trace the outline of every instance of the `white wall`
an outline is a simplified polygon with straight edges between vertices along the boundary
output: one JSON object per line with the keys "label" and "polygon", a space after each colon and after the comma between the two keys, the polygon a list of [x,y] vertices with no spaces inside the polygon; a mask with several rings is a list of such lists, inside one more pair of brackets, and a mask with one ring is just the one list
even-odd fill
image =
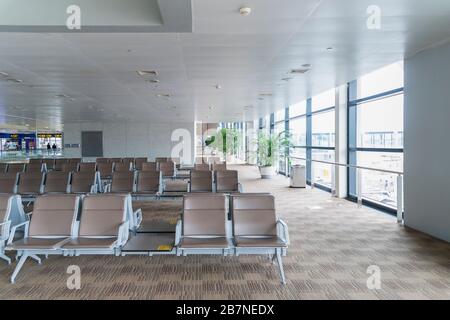
{"label": "white wall", "polygon": [[405,224],[409,227],[419,230],[446,241],[450,241],[450,82],[450,43],[440,47],[427,50],[405,61],[405,203]]}
{"label": "white wall", "polygon": [[[172,132],[177,129],[185,129],[191,134],[191,159],[193,159],[194,149],[194,123],[142,123],[118,122],[104,123],[89,122],[85,123],[64,123],[64,144],[81,144],[81,131],[103,131],[103,145],[104,157],[133,157],[146,156],[151,160],[157,157],[166,157],[171,156],[172,147],[178,143],[171,141]],[[68,157],[81,157],[81,148],[66,148],[64,154]]]}

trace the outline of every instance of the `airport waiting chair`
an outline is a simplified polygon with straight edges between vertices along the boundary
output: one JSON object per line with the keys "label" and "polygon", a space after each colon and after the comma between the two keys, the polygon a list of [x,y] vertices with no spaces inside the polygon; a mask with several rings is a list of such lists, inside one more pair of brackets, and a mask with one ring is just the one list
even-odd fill
{"label": "airport waiting chair", "polygon": [[138,157],[140,158],[135,158],[135,169],[140,171],[141,169],[142,171],[142,164],[148,162],[147,157]]}
{"label": "airport waiting chair", "polygon": [[79,224],[69,241],[63,244],[64,255],[77,256],[87,254],[112,254],[119,255],[121,247],[128,241],[129,233],[129,227],[128,212],[131,201],[129,195],[103,195],[88,195],[83,200]]}
{"label": "airport waiting chair", "polygon": [[226,163],[213,163],[212,166],[212,171],[227,171],[227,167]]}
{"label": "airport waiting chair", "polygon": [[122,162],[122,158],[108,158],[108,162],[114,163],[118,163]]}
{"label": "airport waiting chair", "polygon": [[134,172],[130,171],[127,171],[123,172],[114,172],[112,176],[112,179],[111,184],[107,185],[106,190],[105,192],[116,193],[130,193],[130,194],[134,192],[134,187],[135,181]]}
{"label": "airport waiting chair", "polygon": [[97,164],[94,162],[90,162],[92,163],[80,163],[78,169],[79,172],[95,172],[97,169]]}
{"label": "airport waiting chair", "polygon": [[0,259],[4,260],[9,264],[11,264],[11,259],[5,255],[5,248],[8,239],[10,235],[11,228],[16,226],[22,223],[27,219],[23,209],[22,203],[20,195],[3,194],[5,195],[0,195]]}
{"label": "airport waiting chair", "polygon": [[43,163],[43,159],[39,158],[38,159],[34,158],[30,159],[29,160],[29,164],[41,164]]}
{"label": "airport waiting chair", "polygon": [[126,157],[128,158],[123,158],[122,161],[123,164],[128,165],[128,167],[131,169],[129,170],[134,170],[135,163],[135,159],[131,157]]}
{"label": "airport waiting chair", "polygon": [[131,164],[129,163],[115,162],[113,168],[114,172],[129,172],[131,169]]}
{"label": "airport waiting chair", "polygon": [[232,170],[228,170],[224,171],[214,171],[214,191],[218,193],[238,193],[242,192],[242,186],[239,182],[238,171]]}
{"label": "airport waiting chair", "polygon": [[155,161],[156,163],[160,162],[159,163],[171,161],[171,159],[167,157],[157,157],[156,159],[155,157]]}
{"label": "airport waiting chair", "polygon": [[157,166],[156,162],[146,162],[142,163],[142,171],[147,171],[160,172],[157,170]]}
{"label": "airport waiting chair", "polygon": [[67,193],[71,190],[68,189],[70,184],[72,172],[52,171],[46,174],[45,183],[43,189],[43,193],[47,194],[52,193]]}
{"label": "airport waiting chair", "polygon": [[46,164],[44,163],[29,163],[25,165],[25,172],[45,172],[47,171]]}
{"label": "airport waiting chair", "polygon": [[[54,170],[58,171],[62,171],[63,169],[63,165],[69,163],[68,159],[58,158],[60,159],[55,159],[54,164]],[[48,168],[49,168],[48,164],[47,167]]]}
{"label": "airport waiting chair", "polygon": [[13,194],[17,193],[18,175],[18,173],[14,172],[13,173],[9,172],[7,173],[0,173],[0,193]]}
{"label": "airport waiting chair", "polygon": [[[172,161],[168,161],[166,162],[160,162],[159,165],[159,170],[162,174],[163,178],[174,178],[175,176],[175,166],[173,162]],[[157,171],[158,169],[158,164],[157,166]]]}
{"label": "airport waiting chair", "polygon": [[25,164],[19,163],[10,163],[9,165],[8,163],[7,172],[10,173],[14,173],[23,172],[24,170]]}
{"label": "airport waiting chair", "polygon": [[196,165],[194,167],[196,171],[208,171],[209,173],[210,169],[210,165],[206,163],[202,163],[198,164],[194,164]]}
{"label": "airport waiting chair", "polygon": [[106,158],[97,158],[96,161],[97,164],[103,163],[107,163],[108,161],[108,159]]}
{"label": "airport waiting chair", "polygon": [[101,192],[100,187],[99,189],[100,183],[100,178],[98,172],[73,172],[72,175],[71,183],[69,186],[69,192],[72,193],[84,194]]}
{"label": "airport waiting chair", "polygon": [[78,172],[79,164],[80,163],[70,162],[66,162],[68,163],[63,163],[61,167],[61,171],[64,172]]}
{"label": "airport waiting chair", "polygon": [[56,166],[55,162],[57,161],[54,159],[43,159],[43,164],[45,165],[46,171],[49,171],[56,170],[55,166]]}
{"label": "airport waiting chair", "polygon": [[[75,195],[45,195],[37,197],[34,205],[32,214],[32,219],[12,227],[6,250],[16,251],[20,258],[11,277],[11,282],[14,283],[16,278],[27,258],[31,257],[39,263],[42,263],[38,255],[62,255],[62,245],[70,240],[77,226],[77,217],[79,213],[80,197]],[[14,237],[16,232],[19,227],[25,227],[25,231],[24,238],[14,242]]]}
{"label": "airport waiting chair", "polygon": [[213,192],[212,172],[208,171],[201,171],[193,170],[190,172],[190,176],[189,187],[188,191],[192,193],[199,192]]}
{"label": "airport waiting chair", "polygon": [[77,164],[82,163],[82,158],[69,158],[66,160],[70,163],[75,163]]}
{"label": "airport waiting chair", "polygon": [[7,166],[9,166],[5,163],[0,163],[0,173],[4,173],[7,172]]}
{"label": "airport waiting chair", "polygon": [[183,212],[181,220],[178,221],[176,229],[176,237],[177,255],[200,254],[215,254],[228,255],[231,251],[231,245],[227,234],[226,203],[226,196],[216,194],[192,195],[184,195],[183,202]]}
{"label": "airport waiting chair", "polygon": [[18,180],[17,193],[23,196],[28,197],[34,197],[38,195],[43,193],[43,186],[45,177],[45,173],[37,172],[22,172],[18,174]]}
{"label": "airport waiting chair", "polygon": [[106,161],[107,162],[98,162],[97,165],[97,171],[99,172],[101,180],[102,179],[111,179],[113,171],[113,168],[114,164]]}
{"label": "airport waiting chair", "polygon": [[232,226],[234,250],[236,256],[243,254],[272,255],[272,261],[277,260],[281,281],[284,285],[286,283],[281,256],[285,256],[289,242],[288,226],[281,219],[277,219],[275,208],[275,201],[273,195],[248,195],[243,194],[231,196],[232,208]]}
{"label": "airport waiting chair", "polygon": [[136,178],[136,188],[135,192],[133,196],[158,196],[162,193],[161,174],[159,171],[137,171]]}

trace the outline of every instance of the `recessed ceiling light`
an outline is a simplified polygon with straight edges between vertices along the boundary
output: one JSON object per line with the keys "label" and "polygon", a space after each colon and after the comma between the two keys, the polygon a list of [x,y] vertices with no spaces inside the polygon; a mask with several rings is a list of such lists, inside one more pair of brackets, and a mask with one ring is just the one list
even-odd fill
{"label": "recessed ceiling light", "polygon": [[158,74],[158,72],[154,70],[139,70],[141,71],[137,71],[138,75],[143,76],[157,76]]}
{"label": "recessed ceiling light", "polygon": [[285,78],[280,79],[284,81],[289,81],[293,79],[289,77]]}
{"label": "recessed ceiling light", "polygon": [[252,10],[250,7],[241,7],[239,11],[240,13],[240,15],[245,16],[247,16],[251,14]]}
{"label": "recessed ceiling light", "polygon": [[332,51],[335,49],[332,47],[327,47],[326,50],[328,51]]}
{"label": "recessed ceiling light", "polygon": [[262,93],[258,95],[261,97],[269,97],[273,95],[272,93]]}
{"label": "recessed ceiling light", "polygon": [[5,72],[0,72],[0,75],[5,77],[9,76],[9,74]]}
{"label": "recessed ceiling light", "polygon": [[312,65],[308,63],[307,64],[303,64],[302,67],[304,68],[308,68],[308,69],[312,67]]}
{"label": "recessed ceiling light", "polygon": [[71,97],[65,94],[58,94],[53,97],[58,98],[69,98]]}
{"label": "recessed ceiling light", "polygon": [[166,99],[170,98],[170,94],[157,94],[157,97],[160,98],[168,98]]}
{"label": "recessed ceiling light", "polygon": [[214,108],[214,106],[209,106],[209,108],[208,106],[209,110],[213,110]]}
{"label": "recessed ceiling light", "polygon": [[29,127],[30,125],[29,124],[25,124],[25,126]]}
{"label": "recessed ceiling light", "polygon": [[219,90],[220,89],[223,87],[219,84],[218,84],[214,86],[216,87],[215,88]]}

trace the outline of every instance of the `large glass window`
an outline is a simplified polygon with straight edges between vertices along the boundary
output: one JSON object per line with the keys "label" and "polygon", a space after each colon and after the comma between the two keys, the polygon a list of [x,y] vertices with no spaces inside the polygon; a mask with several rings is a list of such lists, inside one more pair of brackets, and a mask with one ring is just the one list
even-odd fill
{"label": "large glass window", "polygon": [[335,143],[335,111],[331,110],[323,113],[314,114],[312,117],[312,147],[334,147]]}
{"label": "large glass window", "polygon": [[397,95],[378,100],[371,101],[358,105],[357,112],[357,128],[358,132],[357,137],[357,143],[358,147],[371,148],[403,148],[403,93]]}
{"label": "large glass window", "polygon": [[334,88],[332,89],[324,92],[318,95],[313,97],[312,102],[312,112],[335,106],[335,90]]}
{"label": "large glass window", "polygon": [[394,89],[403,88],[404,84],[403,67],[403,61],[402,61],[387,66],[368,74],[363,76],[358,80],[358,84],[357,97],[359,99],[368,97],[384,93]]}
{"label": "large glass window", "polygon": [[[403,82],[403,63],[399,62],[388,66],[362,77],[349,85],[349,95],[350,99],[349,104],[349,164],[383,170],[392,171],[392,173],[369,170],[360,170],[361,178],[361,189],[363,199],[386,207],[395,208],[397,204],[397,181],[398,173],[403,173],[403,113],[404,109]],[[357,197],[357,173],[356,169],[349,169],[349,196]]]}
{"label": "large glass window", "polygon": [[307,145],[306,140],[306,116],[298,118],[289,121],[289,131],[292,136],[292,144],[295,146],[305,146]]}
{"label": "large glass window", "polygon": [[[324,163],[314,162],[313,165],[313,169],[311,174],[314,175],[314,182],[320,185],[330,188],[332,187],[332,165]],[[335,156],[334,150],[322,150],[312,149],[312,159],[315,160],[329,162],[334,162]]]}
{"label": "large glass window", "polygon": [[289,117],[292,118],[307,114],[306,113],[306,109],[307,105],[306,99],[305,101],[303,101],[294,105],[290,106],[289,111]]}

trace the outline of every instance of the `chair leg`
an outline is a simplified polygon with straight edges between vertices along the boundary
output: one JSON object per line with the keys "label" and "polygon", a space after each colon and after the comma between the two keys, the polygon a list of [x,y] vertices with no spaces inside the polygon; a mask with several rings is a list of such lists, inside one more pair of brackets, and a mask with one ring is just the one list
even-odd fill
{"label": "chair leg", "polygon": [[5,260],[8,264],[9,266],[11,263],[11,259],[9,257],[2,253],[0,253],[0,258]]}
{"label": "chair leg", "polygon": [[41,260],[38,256],[33,254],[34,255],[30,255],[30,259],[31,258],[36,261],[39,265],[41,264]]}
{"label": "chair leg", "polygon": [[282,284],[285,285],[286,283],[286,281],[283,266],[282,262],[281,253],[279,249],[276,249],[276,256],[278,264],[280,276]]}
{"label": "chair leg", "polygon": [[15,269],[14,270],[13,274],[12,274],[10,279],[11,283],[14,283],[15,281],[15,279],[18,274],[23,266],[23,265],[28,257],[28,255],[27,254],[23,254],[20,258],[17,264]]}
{"label": "chair leg", "polygon": [[274,263],[277,258],[277,256],[278,255],[274,254],[271,259],[271,262]]}

